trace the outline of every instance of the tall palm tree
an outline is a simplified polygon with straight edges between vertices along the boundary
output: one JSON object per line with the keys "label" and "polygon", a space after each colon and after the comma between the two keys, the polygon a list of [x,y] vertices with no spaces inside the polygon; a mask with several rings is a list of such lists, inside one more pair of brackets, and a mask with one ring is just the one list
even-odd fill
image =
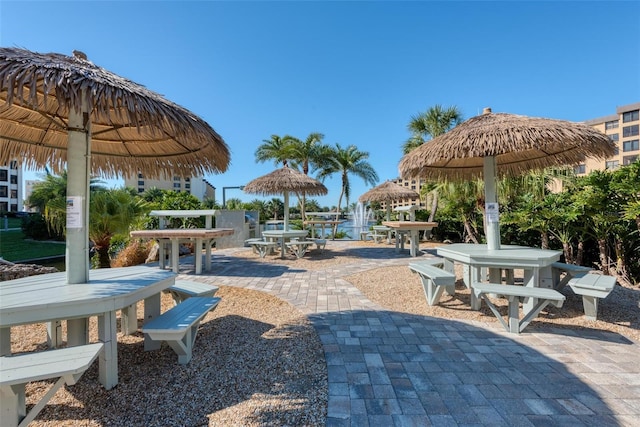
{"label": "tall palm tree", "polygon": [[402,145],[403,154],[406,154],[429,140],[445,133],[463,121],[461,112],[456,106],[452,106],[445,108],[440,105],[435,105],[424,112],[412,117],[407,127],[411,135],[407,141]]}
{"label": "tall palm tree", "polygon": [[340,212],[342,199],[345,195],[348,207],[351,190],[350,189],[349,173],[357,176],[364,180],[366,184],[373,186],[376,185],[379,179],[376,172],[368,161],[369,153],[361,151],[354,145],[343,148],[340,144],[336,144],[335,147],[326,147],[323,153],[323,159],[319,169],[318,178],[322,180],[331,175],[338,173],[341,175],[341,192],[338,201],[337,209],[338,215]]}
{"label": "tall palm tree", "polygon": [[[310,168],[317,168],[322,160],[322,155],[326,146],[322,145],[323,134],[317,132],[309,134],[307,138],[303,141],[297,138],[289,137],[288,138],[292,166],[296,167],[300,167],[305,175],[309,174]],[[300,196],[300,206],[303,222],[305,219],[305,209],[306,199],[304,191]]]}
{"label": "tall palm tree", "polygon": [[260,163],[273,160],[276,166],[281,163],[283,167],[288,165],[288,161],[292,158],[291,149],[292,137],[287,135],[283,137],[273,134],[269,139],[265,139],[262,144],[258,147],[255,153],[256,160]]}

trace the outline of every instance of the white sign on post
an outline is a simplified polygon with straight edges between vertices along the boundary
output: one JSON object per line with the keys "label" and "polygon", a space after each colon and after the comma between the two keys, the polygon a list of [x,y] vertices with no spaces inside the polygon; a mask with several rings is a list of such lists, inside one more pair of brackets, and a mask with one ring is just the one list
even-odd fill
{"label": "white sign on post", "polygon": [[74,229],[83,228],[82,205],[82,197],[78,196],[69,196],[66,200],[66,225],[67,229]]}
{"label": "white sign on post", "polygon": [[490,202],[485,204],[485,213],[487,221],[487,222],[492,223],[498,223],[499,221],[499,206],[497,202]]}

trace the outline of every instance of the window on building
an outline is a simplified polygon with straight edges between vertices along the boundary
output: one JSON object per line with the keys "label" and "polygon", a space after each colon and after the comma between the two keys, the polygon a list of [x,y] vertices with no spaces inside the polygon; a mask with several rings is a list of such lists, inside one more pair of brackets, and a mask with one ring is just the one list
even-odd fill
{"label": "window on building", "polygon": [[0,202],[0,212],[4,212],[8,211],[8,203],[6,202]]}
{"label": "window on building", "polygon": [[619,126],[619,121],[617,120],[613,120],[615,121],[609,121],[605,123],[605,128],[606,130],[618,128]]}
{"label": "window on building", "polygon": [[640,149],[640,140],[630,140],[628,141],[624,141],[623,144],[623,152],[636,151]]}
{"label": "window on building", "polygon": [[18,205],[16,204],[11,204],[11,212],[18,212]]}
{"label": "window on building", "polygon": [[4,197],[4,198],[8,197],[8,187],[6,186],[0,186],[0,197]]}
{"label": "window on building", "polygon": [[144,177],[142,173],[138,173],[138,177],[139,179],[143,179]]}
{"label": "window on building", "polygon": [[185,177],[185,182],[190,182],[190,178],[188,176],[186,179]]}
{"label": "window on building", "polygon": [[631,111],[623,113],[623,123],[626,123],[634,121],[638,121],[640,117],[640,110],[633,110],[635,111]]}
{"label": "window on building", "polygon": [[11,175],[10,178],[10,183],[12,184],[16,184],[18,183],[18,179],[17,175]]}
{"label": "window on building", "polygon": [[619,133],[614,133],[616,134],[610,134],[607,136],[611,139],[610,140],[615,142],[619,141]]}
{"label": "window on building", "polygon": [[4,182],[8,181],[8,171],[6,170],[0,169],[0,181]]}
{"label": "window on building", "polygon": [[585,174],[586,172],[586,165],[584,164],[580,164],[574,167],[574,173],[577,174]]}
{"label": "window on building", "polygon": [[634,155],[630,156],[624,156],[623,159],[623,165],[628,165],[638,160],[639,156],[637,155]]}
{"label": "window on building", "polygon": [[180,182],[174,182],[173,187],[174,189],[178,188],[176,189],[180,189],[181,185]]}
{"label": "window on building", "polygon": [[138,193],[143,193],[145,191],[143,187],[139,187],[138,189]]}
{"label": "window on building", "polygon": [[17,194],[17,189],[11,189],[10,192],[10,198],[15,199],[17,199],[18,195]]}
{"label": "window on building", "polygon": [[177,181],[181,181],[181,177],[175,176],[174,176],[173,180],[174,182]]}
{"label": "window on building", "polygon": [[138,180],[138,186],[144,186],[144,180]]}
{"label": "window on building", "polygon": [[619,147],[617,146],[615,147],[614,148],[614,155],[617,155],[615,156],[619,155]]}
{"label": "window on building", "polygon": [[617,160],[614,160],[610,161],[606,161],[605,165],[605,169],[608,170],[613,170],[618,168],[619,166],[619,161]]}
{"label": "window on building", "polygon": [[185,183],[185,189],[190,189],[190,183]]}
{"label": "window on building", "polygon": [[633,126],[629,126],[623,127],[623,137],[637,136],[640,132],[640,125],[631,125]]}

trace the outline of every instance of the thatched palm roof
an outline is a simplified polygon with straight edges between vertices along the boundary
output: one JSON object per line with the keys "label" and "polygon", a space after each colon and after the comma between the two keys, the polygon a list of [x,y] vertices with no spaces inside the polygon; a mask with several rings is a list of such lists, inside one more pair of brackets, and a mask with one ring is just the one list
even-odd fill
{"label": "thatched palm roof", "polygon": [[517,175],[529,170],[554,166],[578,164],[588,157],[607,158],[614,154],[615,145],[606,135],[585,124],[545,118],[538,118],[502,113],[492,113],[488,108],[484,114],[472,118],[457,126],[450,131],[422,145],[403,157],[399,165],[400,175],[405,178],[424,177],[436,178],[440,177],[465,178],[481,176],[483,171],[483,157],[494,156],[496,160],[497,173],[501,175]]}
{"label": "thatched palm roof", "polygon": [[369,190],[360,196],[358,200],[361,202],[370,202],[374,201],[383,202],[391,202],[396,200],[409,199],[414,199],[420,197],[419,193],[413,190],[401,186],[391,181],[387,181]]}
{"label": "thatched palm roof", "polygon": [[244,192],[263,195],[273,195],[282,194],[286,192],[306,193],[308,195],[324,195],[328,192],[326,187],[321,182],[287,166],[281,168],[253,180],[244,186]]}
{"label": "thatched palm roof", "polygon": [[140,85],[111,73],[87,60],[85,55],[76,51],[72,57],[54,53],[41,54],[15,48],[0,48],[0,165],[18,157],[28,167],[48,166],[59,172],[67,161],[68,116],[71,109],[79,111],[84,100],[89,104],[90,114],[87,120],[91,122],[91,160],[93,173],[113,178],[121,173],[132,175],[140,172],[149,177],[164,175],[194,176],[210,172],[222,172],[227,169],[230,158],[228,147],[214,129],[198,116]]}

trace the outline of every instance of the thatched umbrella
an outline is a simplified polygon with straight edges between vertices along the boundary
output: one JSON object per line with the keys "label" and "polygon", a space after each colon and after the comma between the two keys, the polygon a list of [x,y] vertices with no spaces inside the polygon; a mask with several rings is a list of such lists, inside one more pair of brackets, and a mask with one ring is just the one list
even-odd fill
{"label": "thatched umbrella", "polygon": [[386,203],[386,220],[389,221],[391,212],[391,202],[404,199],[414,199],[420,197],[419,193],[413,190],[401,186],[391,181],[387,181],[369,190],[360,196],[358,200],[361,202],[368,202],[377,201]]}
{"label": "thatched umbrella", "polygon": [[500,240],[496,191],[496,175],[511,176],[521,174],[526,171],[554,166],[578,164],[588,157],[605,158],[612,156],[615,151],[615,144],[604,134],[585,124],[552,119],[530,117],[500,113],[492,113],[488,107],[481,115],[472,118],[457,126],[450,131],[422,145],[403,157],[399,165],[400,174],[405,178],[425,177],[434,179],[447,177],[455,179],[463,179],[484,176],[485,186],[485,215],[487,219],[488,249],[500,249]]}
{"label": "thatched umbrella", "polygon": [[136,83],[118,76],[90,62],[82,52],[74,51],[73,57],[52,53],[43,54],[15,48],[0,48],[0,116],[0,165],[16,159],[28,167],[48,167],[59,173],[66,163],[68,175],[67,202],[67,248],[66,253],[67,277],[69,283],[82,283],[88,281],[88,186],[91,173],[111,177],[141,173],[148,177],[173,176],[190,176],[211,172],[226,171],[230,157],[229,150],[223,140],[206,122],[189,111]]}
{"label": "thatched umbrella", "polygon": [[251,194],[268,195],[276,195],[283,194],[284,198],[284,230],[288,230],[289,222],[289,192],[299,193],[304,192],[310,195],[326,195],[328,191],[326,187],[320,182],[294,169],[285,166],[251,181],[244,186],[244,191]]}

